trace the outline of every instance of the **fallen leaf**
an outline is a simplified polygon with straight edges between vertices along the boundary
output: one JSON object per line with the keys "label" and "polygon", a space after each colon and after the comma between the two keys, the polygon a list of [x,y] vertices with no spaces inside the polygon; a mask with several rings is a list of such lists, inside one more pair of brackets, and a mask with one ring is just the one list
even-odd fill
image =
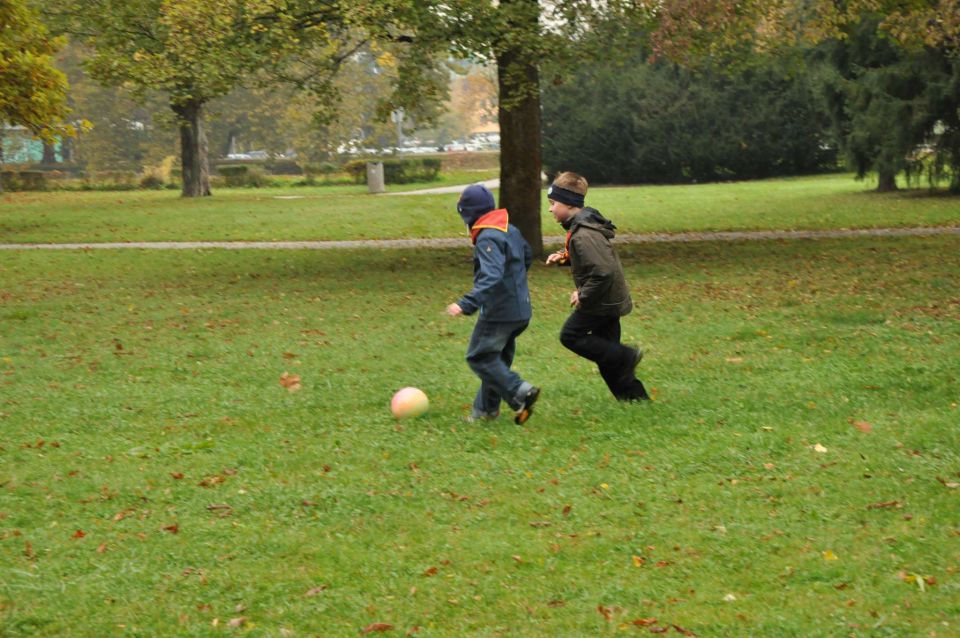
{"label": "fallen leaf", "polygon": [[209,476],[205,478],[198,483],[198,486],[205,487],[212,487],[224,483],[227,479],[222,475],[217,475],[213,476]]}
{"label": "fallen leaf", "polygon": [[178,534],[179,532],[179,527],[178,523],[174,523],[174,524],[167,526],[163,527],[163,530],[173,534]]}
{"label": "fallen leaf", "polygon": [[864,421],[856,420],[853,422],[853,426],[860,431],[864,433],[868,433],[872,431],[873,426],[869,423]]}
{"label": "fallen leaf", "polygon": [[829,450],[828,449],[819,443],[816,443],[812,448],[815,452],[820,453],[825,453]]}
{"label": "fallen leaf", "polygon": [[369,625],[362,630],[362,633],[384,632],[389,631],[393,629],[393,625],[388,623],[383,623],[379,622],[377,623],[373,623]]}
{"label": "fallen leaf", "polygon": [[425,570],[422,575],[426,577],[430,577],[436,575],[438,572],[438,568],[435,566],[431,566],[431,567]]}
{"label": "fallen leaf", "polygon": [[572,508],[572,505],[568,504],[563,507],[562,511],[562,515],[564,516],[568,516],[571,512]]}
{"label": "fallen leaf", "polygon": [[329,587],[325,584],[317,587],[312,588],[303,595],[307,597],[312,597],[317,595],[321,593]]}
{"label": "fallen leaf", "polygon": [[898,508],[902,508],[902,503],[896,500],[891,501],[880,502],[868,505],[867,508],[869,510],[875,509]]}
{"label": "fallen leaf", "polygon": [[726,595],[725,595],[723,599],[726,602],[733,602],[737,600],[737,598],[734,594],[730,593]]}
{"label": "fallen leaf", "polygon": [[238,617],[232,619],[228,622],[228,626],[232,628],[238,628],[244,626],[247,622],[248,619],[245,617]]}
{"label": "fallen leaf", "polygon": [[176,480],[179,480],[184,478],[184,474],[180,472],[173,472],[172,474],[171,472],[171,477]]}
{"label": "fallen leaf", "polygon": [[290,392],[295,392],[301,390],[301,377],[298,375],[293,375],[285,372],[280,375],[280,384]]}
{"label": "fallen leaf", "polygon": [[647,618],[642,618],[633,620],[632,624],[636,626],[647,626],[655,624],[658,622],[658,619],[654,617]]}
{"label": "fallen leaf", "polygon": [[105,542],[99,545],[96,550],[97,553],[105,553],[107,550],[107,543]]}
{"label": "fallen leaf", "polygon": [[642,557],[637,555],[633,555],[632,558],[633,565],[636,567],[640,567],[645,563],[645,559]]}
{"label": "fallen leaf", "polygon": [[822,551],[822,556],[824,560],[835,561],[839,560],[839,558],[833,551],[829,550]]}
{"label": "fallen leaf", "polygon": [[72,538],[78,539],[82,538],[86,536],[86,533],[82,530],[78,529],[73,533]]}

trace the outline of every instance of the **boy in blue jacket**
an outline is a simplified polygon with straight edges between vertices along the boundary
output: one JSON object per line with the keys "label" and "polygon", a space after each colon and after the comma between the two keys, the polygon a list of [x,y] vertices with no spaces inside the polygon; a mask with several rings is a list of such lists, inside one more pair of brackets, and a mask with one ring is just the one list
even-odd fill
{"label": "boy in blue jacket", "polygon": [[524,424],[532,413],[533,407],[540,394],[540,389],[525,381],[511,369],[515,353],[517,337],[527,328],[532,314],[527,274],[532,262],[532,250],[516,227],[509,223],[508,210],[496,209],[493,194],[484,185],[474,184],[464,190],[458,202],[458,211],[469,230],[474,248],[474,287],[456,302],[446,306],[450,316],[471,315],[479,310],[479,316],[469,343],[466,358],[468,365],[482,382],[474,401],[470,421],[493,420],[499,416],[501,400],[506,401],[516,413],[514,420],[516,424]]}

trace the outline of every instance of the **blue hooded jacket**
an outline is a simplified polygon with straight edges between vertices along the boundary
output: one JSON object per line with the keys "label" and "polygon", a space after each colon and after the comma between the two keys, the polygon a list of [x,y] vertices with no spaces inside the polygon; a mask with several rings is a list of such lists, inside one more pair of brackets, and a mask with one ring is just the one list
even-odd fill
{"label": "blue hooded jacket", "polygon": [[529,321],[532,315],[527,273],[532,263],[532,250],[517,228],[510,223],[506,209],[497,209],[477,218],[470,227],[474,245],[474,284],[472,290],[459,299],[458,304],[467,316],[479,311],[481,319],[494,322]]}

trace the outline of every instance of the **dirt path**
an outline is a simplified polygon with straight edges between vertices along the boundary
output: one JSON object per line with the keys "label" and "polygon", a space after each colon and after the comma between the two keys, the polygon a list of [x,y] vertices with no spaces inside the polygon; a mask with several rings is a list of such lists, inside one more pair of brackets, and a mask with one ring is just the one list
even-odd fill
{"label": "dirt path", "polygon": [[[469,238],[456,238],[391,239],[383,240],[304,241],[229,241],[62,243],[53,244],[41,243],[0,244],[0,250],[87,250],[120,249],[183,250],[198,249],[285,249],[318,250],[366,248],[389,249],[399,249],[425,247],[469,247]],[[618,235],[616,241],[620,243],[680,243],[714,241],[758,241],[863,237],[880,237],[923,236],[960,234],[960,226],[941,227],[856,229],[777,231],[739,231],[627,234]],[[562,243],[563,236],[544,236],[544,244],[550,246]]]}

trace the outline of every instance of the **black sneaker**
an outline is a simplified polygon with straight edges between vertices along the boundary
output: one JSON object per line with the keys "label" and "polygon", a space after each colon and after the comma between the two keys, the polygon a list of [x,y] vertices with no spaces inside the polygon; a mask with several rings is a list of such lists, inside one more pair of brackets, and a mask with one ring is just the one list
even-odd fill
{"label": "black sneaker", "polygon": [[527,393],[523,400],[523,404],[516,414],[514,420],[516,424],[521,425],[525,423],[528,420],[532,413],[534,405],[540,394],[540,388],[533,386]]}

